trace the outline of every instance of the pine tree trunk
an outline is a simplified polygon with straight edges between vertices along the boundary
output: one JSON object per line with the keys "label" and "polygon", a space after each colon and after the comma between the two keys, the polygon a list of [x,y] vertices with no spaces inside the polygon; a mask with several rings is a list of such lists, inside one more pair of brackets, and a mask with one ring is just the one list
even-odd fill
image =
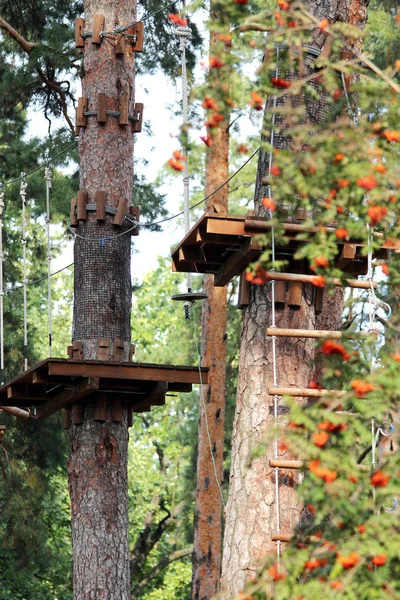
{"label": "pine tree trunk", "polygon": [[[204,275],[204,291],[208,296],[208,300],[203,303],[202,322],[202,364],[209,367],[208,385],[203,388],[204,407],[200,398],[199,411],[197,468],[192,587],[192,600],[209,600],[219,589],[221,562],[222,520],[222,500],[216,478],[222,487],[223,479],[223,463],[225,423],[226,352],[227,296],[226,287],[214,287],[213,275]],[[205,192],[206,196],[219,187],[229,177],[229,134],[227,130],[229,117],[229,113],[224,113],[225,119],[220,129],[210,136],[212,145],[207,156]],[[228,213],[228,185],[207,200],[206,213]],[[210,35],[210,49],[212,49],[215,34]],[[210,7],[215,20],[217,16]],[[210,444],[214,458],[214,463],[211,455]],[[204,409],[207,414],[207,423],[205,418]]]}
{"label": "pine tree trunk", "polygon": [[[84,406],[84,422],[80,425],[72,425],[70,430],[71,452],[68,464],[69,487],[72,507],[73,570],[74,600],[127,600],[130,596],[129,571],[127,462],[128,437],[126,405],[124,405],[122,423],[112,422],[110,413],[105,424],[94,420],[94,402]],[[131,285],[130,280],[130,234],[101,242],[98,238],[111,238],[125,229],[113,227],[111,216],[107,216],[106,223],[97,223],[91,212],[86,223],[80,223],[77,233],[86,238],[97,238],[93,242],[76,237],[74,252],[75,262],[75,283],[73,341],[82,342],[84,359],[96,359],[98,338],[108,339],[111,356],[115,339],[123,339],[127,361],[130,338]],[[96,192],[102,191],[107,193],[106,205],[117,207],[120,199],[124,198],[131,202],[133,174],[133,138],[131,126],[121,127],[116,117],[108,116],[106,124],[98,124],[96,117],[88,117],[86,128],[81,130],[79,143],[80,157],[80,190],[87,192],[88,203],[94,203]],[[129,96],[129,114],[133,115],[134,95],[134,54],[127,43],[124,56],[116,57],[112,43],[104,39],[100,46],[93,44],[90,37],[86,41],[83,62],[82,96],[88,97],[88,111],[96,110],[98,92],[107,94],[107,110],[119,110],[119,95],[124,92]],[[95,13],[105,15],[105,31],[111,31],[116,24],[126,25],[134,21],[137,0],[123,2],[112,0],[85,0],[85,30],[92,32]]]}
{"label": "pine tree trunk", "polygon": [[[274,470],[269,467],[269,461],[273,456],[273,438],[274,424],[273,397],[268,395],[268,388],[273,383],[273,365],[271,353],[271,340],[265,336],[265,328],[271,325],[271,292],[268,284],[263,287],[252,285],[250,303],[244,315],[240,360],[236,412],[232,440],[232,458],[223,554],[221,586],[223,590],[222,598],[227,599],[241,591],[246,583],[257,571],[265,554],[277,552],[270,536],[277,530],[277,513]],[[308,340],[291,338],[277,338],[277,359],[276,366],[279,386],[307,387],[313,378],[314,344]],[[316,318],[313,297],[314,291],[310,285],[303,285],[301,308],[294,310],[285,305],[284,309],[277,309],[276,327],[311,329],[319,328],[323,322],[333,328],[340,327],[342,311],[342,296],[338,293],[335,300],[326,299],[325,304],[332,312],[332,316]],[[303,476],[299,471],[281,471],[279,482],[279,508],[281,532],[290,533],[299,521],[303,507],[296,494],[296,488]],[[307,1],[308,9],[319,19],[328,18],[331,22],[348,20],[348,3],[338,0]],[[267,153],[260,152],[255,197],[256,213],[260,214],[260,200],[265,192],[261,184],[261,177],[268,172]],[[323,98],[306,109],[308,116],[315,123],[324,112]],[[312,45],[320,48],[326,39],[319,28],[313,31]],[[287,422],[287,409],[280,403],[278,414],[279,428],[284,427]],[[275,147],[285,147],[286,139],[278,134],[275,138]],[[254,459],[254,454],[260,450],[262,455]],[[296,458],[286,451],[285,458]],[[307,401],[300,400],[299,405]]]}

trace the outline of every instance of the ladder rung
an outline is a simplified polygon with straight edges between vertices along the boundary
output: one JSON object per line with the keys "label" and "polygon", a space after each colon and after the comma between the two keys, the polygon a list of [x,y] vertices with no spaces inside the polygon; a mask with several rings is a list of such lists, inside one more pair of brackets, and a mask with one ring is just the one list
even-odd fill
{"label": "ladder rung", "polygon": [[306,388],[299,388],[281,387],[275,388],[270,386],[267,393],[272,396],[280,396],[307,397],[323,397],[327,396],[334,397],[339,397],[343,396],[346,392],[338,390],[334,390]]}
{"label": "ladder rung", "polygon": [[269,462],[269,466],[272,467],[286,468],[293,469],[301,469],[304,465],[304,461],[298,460],[285,460],[271,459]]}
{"label": "ladder rung", "polygon": [[[304,283],[313,283],[315,276],[311,275],[276,272],[266,272],[266,279],[278,281],[292,281]],[[371,285],[370,281],[360,281],[356,279],[346,279],[342,280],[338,278],[326,278],[326,283],[327,285],[331,284],[340,287],[347,287],[363,289],[370,289]],[[376,289],[377,283],[372,281],[372,286]]]}
{"label": "ladder rung", "polygon": [[339,339],[343,337],[343,333],[347,338],[366,337],[373,335],[375,333],[365,332],[352,332],[350,333],[342,331],[316,330],[295,329],[273,328],[267,328],[266,332],[267,336],[284,337],[313,338],[324,338]]}
{"label": "ladder rung", "polygon": [[293,536],[292,534],[286,534],[281,533],[277,534],[273,534],[271,537],[271,540],[274,541],[289,542],[292,540]]}

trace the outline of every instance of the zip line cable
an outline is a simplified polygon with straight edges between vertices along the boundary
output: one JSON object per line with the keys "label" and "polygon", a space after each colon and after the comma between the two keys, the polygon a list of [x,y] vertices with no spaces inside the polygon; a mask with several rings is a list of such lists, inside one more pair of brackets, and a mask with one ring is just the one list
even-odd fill
{"label": "zip line cable", "polygon": [[4,201],[4,192],[1,191],[0,194],[0,384],[4,386],[4,303],[3,274],[3,261],[4,257],[3,252],[3,223]]}
{"label": "zip line cable", "polygon": [[21,173],[20,195],[22,203],[22,237],[21,241],[23,250],[23,340],[24,370],[28,370],[28,365],[27,346],[28,342],[27,323],[27,255],[26,246],[27,242],[26,235],[26,194],[27,184],[25,178],[25,173]]}
{"label": "zip line cable", "polygon": [[46,224],[47,246],[47,270],[48,304],[47,308],[48,312],[48,335],[49,357],[52,357],[52,306],[51,283],[51,245],[50,222],[50,194],[52,190],[52,172],[50,167],[45,166],[44,177],[46,184]]}

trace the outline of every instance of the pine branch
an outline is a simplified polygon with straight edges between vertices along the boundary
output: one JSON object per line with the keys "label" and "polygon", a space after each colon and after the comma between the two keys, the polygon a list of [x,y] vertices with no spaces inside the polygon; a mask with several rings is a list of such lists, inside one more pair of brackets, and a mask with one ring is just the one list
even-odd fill
{"label": "pine branch", "polygon": [[189,546],[189,547],[179,550],[173,552],[167,556],[163,557],[158,563],[148,574],[145,578],[140,581],[140,582],[134,589],[131,596],[132,600],[142,597],[145,587],[149,585],[152,579],[153,579],[165,568],[174,561],[179,560],[185,558],[193,553],[193,546]]}
{"label": "pine branch", "polygon": [[0,28],[8,34],[8,36],[15,40],[18,44],[26,53],[30,55],[32,51],[37,45],[37,44],[29,42],[21,35],[6,21],[0,16]]}

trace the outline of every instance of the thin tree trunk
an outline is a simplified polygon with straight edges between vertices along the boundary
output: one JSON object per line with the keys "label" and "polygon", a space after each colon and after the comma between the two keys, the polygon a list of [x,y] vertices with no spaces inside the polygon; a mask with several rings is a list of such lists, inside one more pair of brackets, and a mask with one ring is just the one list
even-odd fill
{"label": "thin tree trunk", "polygon": [[[128,447],[127,406],[123,407],[122,423],[114,423],[110,418],[104,423],[94,421],[94,402],[85,404],[83,424],[70,427],[71,452],[68,464],[69,487],[72,508],[73,570],[74,600],[127,600],[130,596],[128,530],[127,445]],[[123,339],[127,361],[130,338],[131,285],[130,280],[130,234],[113,239],[89,242],[78,237],[75,243],[75,283],[73,341],[82,342],[84,359],[96,359],[98,338],[108,339],[111,355],[115,339]],[[131,200],[133,175],[133,137],[131,127],[120,127],[117,118],[109,116],[105,125],[98,124],[96,117],[88,117],[87,127],[80,132],[80,190],[87,192],[88,203],[95,203],[95,192],[104,191],[107,195],[106,204],[117,207],[120,198]],[[112,43],[105,38],[98,47],[87,38],[83,62],[83,96],[88,98],[88,110],[96,110],[98,92],[107,94],[107,110],[118,110],[120,93],[127,93],[129,98],[129,114],[133,115],[134,93],[134,55],[128,43],[123,57],[116,57]],[[85,30],[92,32],[95,13],[105,15],[105,31],[111,31],[116,24],[128,24],[134,21],[137,0],[123,2],[114,0],[85,0]],[[104,224],[95,222],[93,213],[89,213],[88,221],[79,225],[78,234],[87,238],[111,238],[122,230],[114,227],[109,216]]]}
{"label": "thin tree trunk", "polygon": [[[232,441],[232,457],[228,503],[227,507],[222,569],[222,598],[227,599],[241,591],[248,579],[256,573],[265,554],[276,552],[271,536],[277,529],[277,515],[275,473],[269,466],[269,461],[273,456],[273,433],[275,424],[273,397],[268,395],[268,388],[273,384],[273,365],[271,340],[265,336],[265,328],[271,325],[271,293],[269,284],[262,287],[252,285],[250,303],[245,313],[243,322],[236,411]],[[314,349],[309,340],[290,338],[276,338],[277,353],[276,368],[279,386],[307,387],[313,378]],[[332,312],[331,317],[316,317],[313,296],[315,291],[308,285],[303,285],[300,309],[294,310],[287,306],[276,310],[276,327],[315,329],[323,324],[335,328],[340,326],[342,311],[342,296],[338,293],[335,299],[325,298],[325,304]],[[303,508],[296,494],[296,488],[303,476],[299,471],[279,471],[279,502],[280,530],[285,533],[292,532],[300,518]],[[348,20],[348,4],[339,0],[312,1],[307,2],[310,11],[319,19],[328,18],[331,22]],[[261,184],[261,177],[268,172],[268,154],[260,152],[255,197],[256,211],[260,215],[260,200],[265,193]],[[317,122],[324,114],[324,98],[307,108],[307,114],[311,121]],[[280,403],[278,413],[279,431],[287,424],[287,409]],[[320,48],[326,40],[320,29],[313,31],[312,45]],[[286,147],[285,135],[280,134],[275,137],[275,147]],[[295,458],[283,449],[279,454],[287,458]],[[254,459],[254,454],[260,451],[262,455]],[[306,402],[300,399],[299,404]]]}
{"label": "thin tree trunk", "polygon": [[[203,303],[202,322],[202,363],[210,368],[208,378],[209,384],[203,388],[204,406],[200,398],[198,435],[197,474],[194,539],[192,593],[192,600],[209,600],[219,589],[221,563],[222,517],[223,506],[218,483],[222,486],[223,478],[224,429],[225,419],[226,357],[227,292],[226,287],[214,287],[212,275],[204,275],[204,290],[209,299]],[[215,134],[210,137],[212,145],[207,156],[205,194],[209,194],[227,180],[229,175],[229,139],[228,124],[229,114],[223,113],[226,120]],[[228,213],[228,186],[226,186],[207,201],[206,212],[213,213]],[[210,47],[212,47],[215,34],[211,34]],[[207,412],[207,422],[203,411]]]}

